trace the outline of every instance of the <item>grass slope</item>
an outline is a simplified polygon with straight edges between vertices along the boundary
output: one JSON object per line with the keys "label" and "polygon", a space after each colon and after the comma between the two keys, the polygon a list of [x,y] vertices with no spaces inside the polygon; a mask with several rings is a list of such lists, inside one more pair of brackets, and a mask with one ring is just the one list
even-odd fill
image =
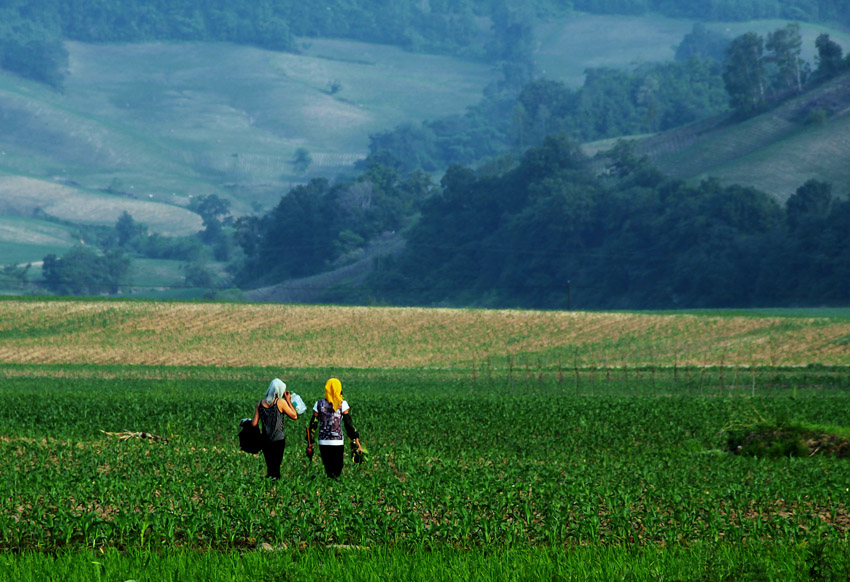
{"label": "grass slope", "polygon": [[[773,110],[738,123],[727,117],[713,119],[637,141],[637,151],[650,157],[657,166],[674,177],[697,180],[715,176],[724,184],[740,184],[755,187],[772,195],[783,202],[801,185],[810,178],[842,185],[850,181],[850,105],[850,75],[843,75],[798,97],[788,100]],[[811,123],[808,116],[812,111],[823,111],[828,117],[821,122]]]}
{"label": "grass slope", "polygon": [[[389,47],[315,40],[299,56],[225,44],[175,44],[91,45],[69,42],[70,68],[64,93],[58,94],[8,75],[0,75],[0,111],[9,127],[0,138],[0,170],[31,176],[57,176],[91,190],[110,187],[171,204],[186,204],[189,195],[238,193],[235,210],[250,210],[252,202],[268,206],[291,184],[319,175],[333,177],[365,153],[369,134],[390,128],[402,121],[429,118],[461,112],[480,97],[481,90],[495,75],[488,65],[444,57],[407,54]],[[294,175],[290,161],[298,147],[307,147],[316,162],[307,175]],[[331,96],[328,88],[336,80],[343,88]],[[268,187],[277,190],[267,199],[262,194]]]}
{"label": "grass slope", "polygon": [[[439,56],[409,54],[391,47],[329,40],[312,40],[299,56],[225,44],[177,44],[91,45],[69,42],[70,68],[63,94],[3,72],[0,78],[0,216],[31,216],[36,207],[64,220],[112,224],[125,209],[153,231],[168,235],[188,234],[201,228],[200,218],[185,209],[193,196],[214,194],[231,199],[236,214],[273,206],[293,184],[344,172],[366,153],[369,134],[392,128],[396,124],[458,113],[479,99],[482,89],[496,73],[486,64]],[[39,261],[43,249],[31,247],[23,237],[17,250],[7,237],[3,241],[9,248],[0,263]],[[294,174],[291,162],[296,148],[307,147],[314,162],[305,174]],[[328,87],[337,81],[342,89],[332,95]]]}

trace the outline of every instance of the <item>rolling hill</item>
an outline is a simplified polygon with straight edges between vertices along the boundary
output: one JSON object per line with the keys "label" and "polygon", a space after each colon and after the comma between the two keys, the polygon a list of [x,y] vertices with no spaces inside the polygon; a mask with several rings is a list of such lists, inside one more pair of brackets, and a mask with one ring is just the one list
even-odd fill
{"label": "rolling hill", "polygon": [[850,180],[850,75],[846,74],[783,103],[774,109],[740,123],[732,121],[727,115],[635,141],[637,153],[648,156],[660,169],[677,178],[693,181],[715,176],[723,185],[736,184],[752,186],[772,195],[782,203],[800,186],[811,178],[832,183],[840,193]]}
{"label": "rolling hill", "polygon": [[[298,55],[225,44],[177,44],[91,45],[69,42],[70,70],[63,93],[0,71],[0,217],[31,218],[37,209],[52,217],[75,223],[113,224],[124,210],[152,231],[167,235],[188,235],[201,229],[200,217],[186,209],[192,197],[213,194],[231,200],[234,214],[262,211],[275,204],[292,185],[317,177],[331,178],[352,170],[354,162],[366,154],[369,134],[391,128],[400,123],[459,113],[480,99],[481,91],[496,75],[488,64],[442,56],[408,54],[400,49],[346,41],[312,40]],[[46,247],[15,236],[21,229],[6,229],[0,241],[0,264],[40,261],[46,249],[57,253],[78,241],[62,236]],[[297,148],[307,148],[313,161],[306,173],[296,173],[291,162]]]}
{"label": "rolling hill", "polygon": [[[0,71],[0,219],[0,264],[38,262],[46,252],[59,253],[78,242],[71,229],[31,218],[36,210],[68,222],[112,224],[124,210],[152,231],[168,235],[192,234],[200,228],[200,218],[186,209],[192,197],[214,194],[231,200],[234,214],[266,211],[292,186],[315,177],[333,178],[352,171],[353,164],[367,153],[369,135],[408,121],[415,122],[460,113],[480,100],[482,89],[499,75],[490,63],[443,56],[410,53],[394,47],[328,39],[302,41],[299,55],[228,44],[180,43],[108,44],[67,43],[70,65],[63,93]],[[702,135],[700,126],[646,140],[642,145],[660,165],[689,178],[720,174],[723,181],[745,181],[752,164],[758,162],[760,186],[783,197],[809,175],[842,177],[839,167],[822,167],[834,147],[840,159],[847,120],[839,112],[820,126],[803,126],[793,120],[753,120],[740,128],[718,126]],[[672,58],[675,46],[694,23],[651,15],[634,17],[576,14],[568,20],[541,22],[534,57],[545,76],[578,86],[588,66],[630,67],[637,63]],[[785,25],[781,21],[710,25],[731,36],[753,29],[761,33]],[[802,28],[807,51],[818,33],[825,32],[847,47],[850,35],[806,23]],[[808,171],[785,173],[787,162],[771,162],[794,154],[797,149],[806,153],[798,164]],[[291,163],[299,147],[309,151],[313,164],[302,174]],[[711,138],[713,155],[692,148],[694,143]],[[50,232],[49,240],[33,241],[31,233]]]}

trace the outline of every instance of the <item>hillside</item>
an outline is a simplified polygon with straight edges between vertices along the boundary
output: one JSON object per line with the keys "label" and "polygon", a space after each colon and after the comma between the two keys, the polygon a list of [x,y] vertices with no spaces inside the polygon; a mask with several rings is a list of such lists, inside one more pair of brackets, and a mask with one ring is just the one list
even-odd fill
{"label": "hillside", "polygon": [[635,141],[637,153],[648,156],[660,169],[674,177],[689,180],[699,180],[710,176],[718,178],[723,185],[738,184],[755,187],[784,201],[801,185],[810,179],[829,182],[837,186],[850,183],[850,72],[785,102],[773,110],[742,122],[736,122],[728,117],[717,118]]}
{"label": "hillside", "polygon": [[[60,254],[79,240],[70,227],[36,242],[20,228],[21,220],[42,212],[65,221],[112,225],[124,210],[158,234],[187,235],[200,229],[200,218],[185,208],[193,197],[214,194],[231,200],[233,214],[266,212],[293,186],[318,176],[333,179],[350,171],[367,151],[369,135],[401,124],[459,114],[481,99],[482,89],[500,75],[490,64],[480,61],[407,52],[395,47],[329,39],[300,40],[300,54],[282,53],[231,44],[181,43],[100,44],[67,43],[71,64],[63,93],[0,72],[0,217],[16,224],[0,230],[0,264],[38,262],[48,252]],[[720,175],[724,182],[753,180],[781,198],[811,175],[843,179],[841,160],[845,118],[838,113],[821,126],[804,128],[793,117],[732,133],[719,126],[702,135],[700,126],[652,138],[644,146],[662,168],[685,178]],[[540,22],[533,58],[545,76],[578,85],[587,67],[631,67],[641,62],[672,59],[675,45],[693,22],[655,16],[605,16],[575,13],[570,19]],[[776,20],[734,24],[714,23],[709,26],[730,36],[749,30],[766,32],[784,24]],[[369,259],[324,278],[321,285],[343,285],[362,276]],[[802,26],[807,51],[817,33],[826,31],[842,44],[849,38],[839,31],[808,24]],[[305,173],[296,171],[292,162],[297,149],[305,147],[313,161]],[[783,161],[773,167],[776,156],[794,155],[800,149],[799,172]],[[33,232],[54,231],[58,225],[36,220],[26,227]],[[699,138],[715,139],[710,148],[687,149]],[[161,285],[141,274],[138,284],[151,287]],[[765,169],[756,177],[748,175],[755,162]],[[170,270],[170,280],[180,281],[176,263]],[[262,297],[290,297],[278,289]],[[789,127],[801,135],[788,142]]]}
{"label": "hillside", "polygon": [[[225,44],[191,44],[87,45],[69,42],[70,70],[63,95],[6,74],[0,76],[0,108],[5,130],[0,138],[0,170],[6,173],[61,180],[87,190],[108,189],[169,204],[185,205],[188,196],[215,193],[233,198],[236,212],[273,203],[290,184],[318,176],[334,177],[364,154],[370,134],[406,121],[460,112],[475,101],[493,74],[486,65],[445,57],[409,54],[397,49],[357,43],[315,40],[299,56]],[[314,161],[307,175],[295,175],[290,162],[298,147],[308,148]],[[330,82],[337,81],[341,88],[331,95]],[[383,91],[373,90],[379,81]]]}

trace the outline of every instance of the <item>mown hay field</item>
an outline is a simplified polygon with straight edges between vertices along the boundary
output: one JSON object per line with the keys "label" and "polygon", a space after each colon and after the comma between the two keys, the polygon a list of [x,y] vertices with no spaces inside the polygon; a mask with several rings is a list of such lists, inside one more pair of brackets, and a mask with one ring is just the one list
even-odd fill
{"label": "mown hay field", "polygon": [[156,365],[161,366],[221,366],[377,368],[418,368],[427,367],[473,369],[524,367],[547,369],[646,367],[721,367],[842,366],[850,363],[850,319],[838,317],[760,315],[751,313],[624,313],[318,306],[299,305],[61,300],[29,300],[0,300],[0,363]]}

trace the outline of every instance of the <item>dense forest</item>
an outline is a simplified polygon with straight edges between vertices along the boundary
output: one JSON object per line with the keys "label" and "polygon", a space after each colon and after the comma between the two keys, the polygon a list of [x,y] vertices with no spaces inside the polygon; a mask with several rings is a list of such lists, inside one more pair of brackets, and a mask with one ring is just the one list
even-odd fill
{"label": "dense forest", "polygon": [[694,185],[666,177],[621,141],[609,155],[607,172],[595,171],[576,143],[563,136],[545,138],[542,145],[527,150],[518,160],[506,159],[477,170],[453,165],[437,186],[421,171],[402,178],[396,171],[376,163],[355,180],[331,184],[322,178],[292,189],[268,215],[231,218],[226,202],[212,195],[199,200],[206,227],[197,236],[169,239],[152,234],[126,214],[112,227],[89,233],[105,252],[76,248],[62,257],[48,256],[43,269],[51,290],[67,294],[114,292],[126,282],[129,255],[184,259],[187,286],[214,287],[218,284],[203,263],[213,257],[232,260],[232,276],[244,288],[320,273],[356,258],[367,241],[398,228],[405,243],[399,252],[380,258],[365,285],[332,284],[316,291],[317,302],[573,309],[699,308],[810,305],[846,305],[850,298],[850,201],[835,195],[832,184],[809,179],[782,206],[764,192],[739,186],[723,186],[711,178]]}
{"label": "dense forest", "polygon": [[424,203],[421,218],[408,234],[406,248],[398,257],[386,259],[374,273],[370,297],[393,304],[485,305],[489,307],[614,308],[737,307],[824,304],[846,304],[850,297],[850,274],[846,259],[850,250],[850,202],[834,197],[831,185],[813,180],[801,185],[783,208],[765,193],[737,186],[722,187],[711,178],[695,185],[669,179],[633,155],[624,143],[611,158],[611,176],[602,178],[591,173],[577,145],[566,138],[547,138],[541,147],[530,149],[515,167],[490,175],[455,166],[443,178],[441,192]]}

